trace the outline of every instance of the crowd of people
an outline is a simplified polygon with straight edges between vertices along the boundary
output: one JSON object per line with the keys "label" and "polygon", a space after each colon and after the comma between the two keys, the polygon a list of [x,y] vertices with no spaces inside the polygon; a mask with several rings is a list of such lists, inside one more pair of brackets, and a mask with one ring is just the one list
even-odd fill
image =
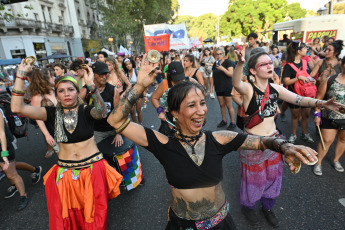
{"label": "crowd of people", "polygon": [[[279,46],[258,42],[258,34],[252,33],[247,36],[248,44],[185,50],[173,50],[161,52],[161,60],[157,63],[149,63],[146,54],[111,57],[105,52],[99,52],[96,60],[75,60],[67,65],[56,63],[45,68],[40,68],[23,59],[14,77],[5,79],[7,90],[11,95],[11,111],[31,119],[40,129],[47,145],[46,159],[57,153],[59,161],[44,175],[50,229],[106,228],[108,199],[114,198],[120,194],[119,187],[123,179],[122,171],[112,165],[100,150],[99,143],[110,137],[115,151],[128,139],[152,152],[163,166],[171,189],[171,196],[167,229],[236,229],[235,223],[229,212],[229,204],[226,200],[221,184],[223,176],[222,159],[228,153],[239,150],[241,181],[239,201],[244,215],[253,226],[260,222],[255,209],[256,202],[261,201],[263,215],[272,226],[279,227],[279,221],[273,210],[276,200],[280,193],[284,161],[288,164],[291,172],[298,173],[301,163],[315,165],[313,171],[318,177],[322,175],[322,161],[337,135],[333,166],[339,172],[345,171],[339,161],[345,149],[345,57],[339,58],[343,48],[343,41],[325,37],[314,39],[311,44],[286,39],[287,45],[286,50],[279,50]],[[11,183],[5,198],[11,198],[18,190],[21,197],[17,210],[23,210],[28,204],[29,199],[25,191],[25,185],[16,170],[26,170],[32,173],[32,182],[36,184],[41,180],[42,167],[15,161],[15,139],[8,127],[4,111],[0,117],[1,169]],[[296,132],[300,121],[302,130],[301,139],[309,144],[315,141],[308,132],[308,120],[313,108],[315,125],[320,128],[320,135],[324,142],[318,144],[317,152],[309,147],[293,145],[297,138]],[[217,126],[218,131],[203,130],[207,110],[206,97],[217,98],[222,119]],[[155,86],[151,101],[157,112],[161,125],[158,131],[143,126],[142,107],[149,103],[149,88]],[[289,107],[291,112],[291,136],[286,140],[280,137],[283,133],[276,128],[276,117],[286,122],[285,113]],[[145,183],[142,176],[137,184]],[[237,126],[243,133],[234,132]],[[231,120],[227,122],[227,111]],[[237,104],[236,113],[233,102]]]}

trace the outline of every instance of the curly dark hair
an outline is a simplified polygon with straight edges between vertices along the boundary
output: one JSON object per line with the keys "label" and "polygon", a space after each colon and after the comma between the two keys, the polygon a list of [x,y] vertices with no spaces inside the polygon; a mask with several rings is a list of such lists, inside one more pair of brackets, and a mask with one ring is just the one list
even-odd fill
{"label": "curly dark hair", "polygon": [[27,73],[27,75],[30,79],[30,84],[28,88],[29,93],[33,96],[38,95],[50,94],[50,92],[53,86],[50,81],[51,74],[50,69],[44,68],[42,69],[35,69]]}
{"label": "curly dark hair", "polygon": [[133,70],[134,69],[136,68],[136,62],[131,58],[125,58],[122,62],[122,67],[125,73],[128,74],[128,70],[126,66],[125,62],[129,60],[131,62]]}

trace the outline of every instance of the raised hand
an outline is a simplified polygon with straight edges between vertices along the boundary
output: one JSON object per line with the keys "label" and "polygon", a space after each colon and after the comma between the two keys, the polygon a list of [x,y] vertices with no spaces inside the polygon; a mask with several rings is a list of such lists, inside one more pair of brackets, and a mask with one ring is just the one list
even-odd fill
{"label": "raised hand", "polygon": [[245,60],[244,56],[242,52],[238,50],[235,50],[235,54],[236,53],[238,58],[238,62],[243,63],[245,62]]}
{"label": "raised hand", "polygon": [[32,69],[31,62],[29,61],[26,65],[25,60],[26,59],[22,59],[22,60],[19,66],[18,67],[17,71],[17,75],[25,77],[23,76],[26,76],[26,73]]}
{"label": "raised hand", "polygon": [[89,66],[87,66],[88,71],[86,70],[84,70],[84,79],[87,86],[89,86],[93,84],[94,84],[94,74],[92,68]]}
{"label": "raised hand", "polygon": [[140,69],[138,73],[137,84],[138,84],[146,88],[152,84],[152,82],[153,84],[158,73],[162,72],[161,71],[156,69],[159,63],[150,63],[147,59],[147,55],[146,53],[143,57],[143,60]]}

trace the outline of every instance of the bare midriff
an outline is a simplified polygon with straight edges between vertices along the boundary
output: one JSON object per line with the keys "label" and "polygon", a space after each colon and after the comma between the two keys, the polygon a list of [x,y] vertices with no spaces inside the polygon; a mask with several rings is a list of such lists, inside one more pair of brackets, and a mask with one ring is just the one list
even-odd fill
{"label": "bare midriff", "polygon": [[89,157],[98,152],[99,152],[99,150],[96,145],[95,143],[94,136],[89,139],[81,142],[75,143],[59,143],[59,146],[60,150],[58,156],[60,160],[64,160],[79,161]]}

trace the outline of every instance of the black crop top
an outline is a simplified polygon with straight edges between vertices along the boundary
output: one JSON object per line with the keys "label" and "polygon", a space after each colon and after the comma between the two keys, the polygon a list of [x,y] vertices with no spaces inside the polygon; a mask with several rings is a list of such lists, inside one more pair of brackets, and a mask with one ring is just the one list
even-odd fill
{"label": "black crop top", "polygon": [[[269,93],[269,98],[266,103],[264,107],[264,117],[271,117],[276,115],[277,108],[278,104],[277,103],[279,95],[279,94],[275,88],[270,84],[269,87],[270,92]],[[252,98],[245,113],[247,115],[251,115],[255,113],[258,109],[261,104],[262,99],[264,96],[264,92],[260,91],[257,87],[253,87],[254,90]]]}
{"label": "black crop top", "polygon": [[[62,142],[65,143],[76,143],[84,141],[90,139],[94,134],[94,119],[91,115],[90,113],[91,109],[95,106],[91,105],[88,105],[84,108],[85,105],[80,105],[78,109],[78,122],[76,127],[73,133],[71,135],[66,129],[64,125],[64,131],[68,139],[68,142]],[[55,129],[55,127],[56,107],[46,107],[47,119],[45,122],[46,123],[52,124]]]}
{"label": "black crop top", "polygon": [[246,134],[238,134],[232,141],[225,145],[221,145],[214,137],[211,131],[205,131],[206,136],[205,157],[200,167],[195,164],[179,141],[174,137],[169,137],[169,141],[165,144],[162,144],[157,138],[152,129],[145,128],[148,144],[145,148],[154,154],[154,155],[164,167],[169,184],[178,189],[189,189],[202,188],[214,186],[221,182],[223,177],[222,160],[225,155],[230,152],[238,149],[244,142],[247,136]]}

